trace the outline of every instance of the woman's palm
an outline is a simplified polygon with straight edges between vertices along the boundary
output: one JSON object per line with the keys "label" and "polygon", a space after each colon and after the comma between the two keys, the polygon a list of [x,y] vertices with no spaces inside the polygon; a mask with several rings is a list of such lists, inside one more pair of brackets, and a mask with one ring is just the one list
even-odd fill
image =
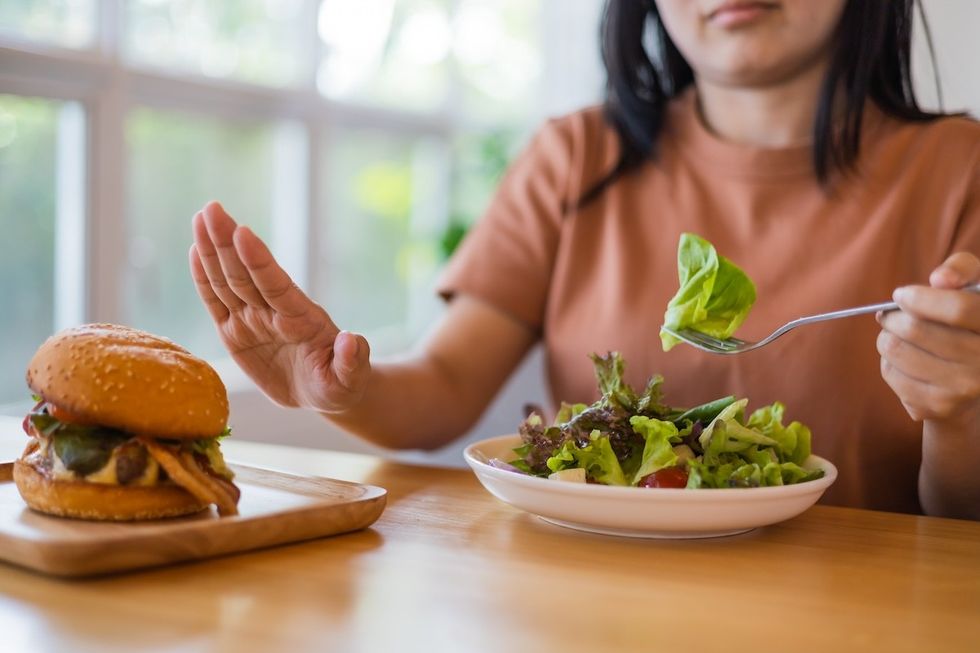
{"label": "woman's palm", "polygon": [[[356,356],[338,365],[337,349],[339,330],[324,309],[299,290],[273,258],[263,243],[245,227],[238,227],[219,205],[212,203],[194,218],[195,243],[190,252],[191,271],[200,295],[216,325],[220,338],[237,363],[273,401],[286,406],[299,406],[324,410],[341,410],[355,401],[363,384],[366,361],[361,366]],[[338,377],[338,369],[342,370],[344,378]]]}

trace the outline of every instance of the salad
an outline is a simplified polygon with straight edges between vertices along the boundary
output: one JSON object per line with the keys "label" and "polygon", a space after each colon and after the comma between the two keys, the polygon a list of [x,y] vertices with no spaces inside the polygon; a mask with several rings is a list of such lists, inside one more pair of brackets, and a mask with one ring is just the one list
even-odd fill
{"label": "salad", "polygon": [[[678,247],[678,272],[680,287],[668,304],[664,318],[664,325],[677,331],[687,327],[722,340],[729,338],[743,322],[756,299],[756,287],[742,270],[728,259],[718,254],[714,246],[706,240],[694,234],[685,233],[680,236]],[[681,341],[668,333],[661,331],[662,350],[668,351]]]}
{"label": "salad", "polygon": [[623,380],[624,362],[619,353],[612,352],[604,356],[592,355],[601,398],[591,405],[562,403],[552,425],[546,425],[540,415],[532,412],[519,427],[522,445],[514,450],[518,457],[511,461],[490,461],[494,465],[536,476],[620,486],[694,488],[739,488],[786,485],[822,478],[823,470],[806,470],[802,465],[811,454],[811,431],[796,420],[784,426],[784,406],[778,402],[746,414],[747,400],[728,396],[691,408],[675,408],[662,403],[662,376],[653,376],[639,394]]}

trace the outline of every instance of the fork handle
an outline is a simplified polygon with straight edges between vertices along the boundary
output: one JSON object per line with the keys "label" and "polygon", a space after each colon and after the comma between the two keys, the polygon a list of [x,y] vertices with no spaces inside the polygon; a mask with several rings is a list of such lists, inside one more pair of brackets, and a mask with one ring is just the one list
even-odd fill
{"label": "fork handle", "polygon": [[[862,306],[810,316],[800,318],[794,321],[797,324],[801,324],[874,313],[881,311],[886,311],[895,310],[899,308],[898,304],[894,301]],[[960,290],[977,294],[980,294],[980,283],[961,287]]]}

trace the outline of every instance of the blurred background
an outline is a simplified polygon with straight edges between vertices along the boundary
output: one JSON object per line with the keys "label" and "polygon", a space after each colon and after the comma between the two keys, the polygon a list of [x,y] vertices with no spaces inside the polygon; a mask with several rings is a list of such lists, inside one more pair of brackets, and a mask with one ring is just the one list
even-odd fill
{"label": "blurred background", "polygon": [[[235,437],[354,451],[377,451],[307,412],[275,408],[226,358],[186,271],[191,215],[212,198],[265,239],[300,286],[331,313],[338,325],[367,335],[377,357],[409,349],[443,310],[433,291],[434,280],[460,238],[479,217],[506,165],[542,120],[600,101],[603,80],[598,48],[599,0],[1,0],[0,5],[0,361],[0,414],[22,414],[31,404],[23,373],[35,348],[56,329],[89,321],[120,322],[165,335],[216,364],[230,391]],[[926,0],[945,108],[980,112],[979,48],[968,26],[980,26],[980,1]],[[401,457],[462,465],[461,449],[469,440],[515,430],[524,402],[545,403],[540,353],[534,352],[470,435],[440,452],[397,454]],[[925,106],[939,107],[933,67],[918,24],[914,64],[916,83]]]}

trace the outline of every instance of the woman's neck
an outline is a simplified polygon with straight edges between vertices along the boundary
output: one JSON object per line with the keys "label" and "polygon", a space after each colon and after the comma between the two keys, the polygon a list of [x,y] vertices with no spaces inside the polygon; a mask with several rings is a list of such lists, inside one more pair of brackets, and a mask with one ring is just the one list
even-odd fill
{"label": "woman's neck", "polygon": [[812,142],[812,130],[826,65],[814,65],[787,81],[765,86],[737,86],[718,84],[702,78],[696,80],[700,116],[708,129],[723,139],[735,143],[772,148],[804,145]]}

